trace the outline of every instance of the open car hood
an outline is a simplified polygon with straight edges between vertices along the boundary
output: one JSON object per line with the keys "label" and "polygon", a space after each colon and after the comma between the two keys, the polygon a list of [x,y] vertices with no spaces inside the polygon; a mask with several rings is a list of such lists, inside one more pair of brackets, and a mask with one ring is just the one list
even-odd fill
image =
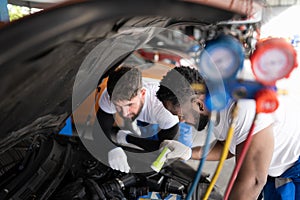
{"label": "open car hood", "polygon": [[[1,112],[0,119],[0,148],[2,152],[9,148],[19,139],[29,134],[44,133],[57,133],[64,126],[64,122],[72,112],[72,93],[76,76],[81,65],[88,53],[99,43],[112,35],[117,34],[120,29],[131,29],[139,27],[157,27],[168,28],[178,24],[214,24],[236,18],[241,19],[246,17],[248,13],[242,13],[236,9],[233,11],[228,8],[205,5],[198,1],[181,1],[175,0],[159,1],[149,0],[145,1],[135,0],[126,1],[118,0],[103,1],[99,0],[91,1],[71,1],[31,15],[3,26],[0,30],[0,88],[0,108]],[[79,105],[95,88],[91,88],[81,92],[81,98],[77,98],[75,104]],[[106,69],[111,68],[128,55],[123,55]],[[93,70],[83,72],[88,75],[93,76]],[[76,83],[79,88],[86,83],[82,82]],[[252,1],[242,1],[248,3]]]}

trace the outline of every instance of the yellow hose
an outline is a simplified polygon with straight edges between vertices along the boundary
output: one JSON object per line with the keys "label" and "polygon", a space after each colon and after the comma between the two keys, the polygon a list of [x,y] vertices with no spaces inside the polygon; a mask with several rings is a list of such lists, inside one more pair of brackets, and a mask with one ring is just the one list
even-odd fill
{"label": "yellow hose", "polygon": [[235,104],[232,115],[232,119],[233,118],[230,126],[228,130],[227,136],[222,153],[221,157],[214,175],[208,188],[204,196],[203,200],[207,200],[218,178],[223,167],[225,161],[228,155],[229,147],[233,136],[236,123],[237,111],[238,110],[236,104]]}

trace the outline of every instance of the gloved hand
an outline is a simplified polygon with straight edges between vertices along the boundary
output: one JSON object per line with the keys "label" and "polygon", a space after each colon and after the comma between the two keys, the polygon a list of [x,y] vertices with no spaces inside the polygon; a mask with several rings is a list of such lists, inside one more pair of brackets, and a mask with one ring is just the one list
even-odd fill
{"label": "gloved hand", "polygon": [[127,161],[127,157],[124,151],[121,147],[116,147],[108,152],[108,161],[111,168],[115,170],[120,170],[118,171],[129,173],[130,168]]}
{"label": "gloved hand", "polygon": [[119,130],[116,136],[116,139],[117,143],[122,145],[125,146],[141,150],[143,150],[143,149],[133,144],[127,142],[126,137],[127,135],[132,134],[130,131],[126,130]]}
{"label": "gloved hand", "polygon": [[171,152],[170,152],[166,155],[166,159],[176,159],[189,160],[191,157],[192,153],[192,149],[189,147],[175,140],[165,140],[161,143],[160,148],[168,147]]}
{"label": "gloved hand", "polygon": [[116,136],[116,140],[118,144],[123,144],[121,145],[128,144],[127,139],[126,141],[126,137],[128,134],[132,134],[130,131],[126,130],[119,130]]}

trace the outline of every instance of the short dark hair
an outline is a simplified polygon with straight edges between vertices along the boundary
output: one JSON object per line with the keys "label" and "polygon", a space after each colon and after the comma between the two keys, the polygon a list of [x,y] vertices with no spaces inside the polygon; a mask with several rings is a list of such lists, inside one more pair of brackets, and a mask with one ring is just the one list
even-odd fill
{"label": "short dark hair", "polygon": [[130,100],[137,95],[138,91],[142,88],[142,76],[141,71],[134,67],[130,66],[123,66],[119,67],[109,75],[109,76],[107,84],[107,91],[110,97],[111,101]]}
{"label": "short dark hair", "polygon": [[156,94],[158,99],[163,102],[164,101],[170,101],[174,105],[179,105],[187,101],[192,95],[199,94],[206,94],[206,87],[205,82],[203,78],[196,69],[184,66],[179,66],[181,67],[176,67],[172,69],[164,76],[160,82],[159,89]]}

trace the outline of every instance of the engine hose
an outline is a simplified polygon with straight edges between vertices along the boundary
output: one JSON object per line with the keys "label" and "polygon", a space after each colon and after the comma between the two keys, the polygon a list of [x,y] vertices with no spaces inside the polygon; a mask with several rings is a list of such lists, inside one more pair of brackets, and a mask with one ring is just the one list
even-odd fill
{"label": "engine hose", "polygon": [[98,199],[105,200],[106,200],[106,198],[103,192],[100,188],[98,184],[92,179],[88,179],[87,181],[89,182],[95,193],[95,195],[96,195],[100,198]]}
{"label": "engine hose", "polygon": [[256,116],[257,118],[257,113],[256,113],[252,124],[249,132],[245,141],[245,143],[240,155],[240,157],[235,167],[230,179],[229,183],[228,183],[226,191],[224,196],[224,200],[226,200],[228,199],[232,188],[237,176],[243,162],[252,140],[253,132],[255,126]]}
{"label": "engine hose", "polygon": [[208,127],[207,135],[204,147],[202,154],[202,156],[200,160],[199,166],[197,170],[196,174],[191,187],[187,195],[186,200],[190,200],[193,193],[198,184],[201,177],[202,167],[203,169],[204,163],[205,161],[210,148],[210,140],[213,130],[214,125],[216,120],[217,113],[216,111],[212,111],[209,124]]}
{"label": "engine hose", "polygon": [[216,182],[223,167],[224,163],[224,162],[226,159],[227,158],[230,145],[234,132],[235,127],[237,118],[238,107],[236,103],[235,101],[235,103],[232,115],[232,121],[228,131],[227,136],[222,153],[221,157],[214,175],[210,184],[204,196],[203,200],[207,200]]}

